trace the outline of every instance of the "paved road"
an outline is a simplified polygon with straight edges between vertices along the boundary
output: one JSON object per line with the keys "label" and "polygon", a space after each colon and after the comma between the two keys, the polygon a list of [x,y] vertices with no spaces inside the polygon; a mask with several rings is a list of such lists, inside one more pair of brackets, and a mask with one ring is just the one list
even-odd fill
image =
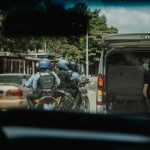
{"label": "paved road", "polygon": [[87,86],[88,91],[88,95],[90,102],[90,112],[92,113],[96,113],[96,96],[97,82],[97,77],[91,77],[89,78],[90,82]]}
{"label": "paved road", "polygon": [[90,112],[92,113],[96,113],[96,91],[90,90],[88,90],[88,95],[90,102]]}

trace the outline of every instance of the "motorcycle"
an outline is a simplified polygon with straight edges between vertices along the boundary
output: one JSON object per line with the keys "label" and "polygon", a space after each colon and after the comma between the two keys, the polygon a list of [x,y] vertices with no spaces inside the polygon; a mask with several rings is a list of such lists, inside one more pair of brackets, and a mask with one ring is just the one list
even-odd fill
{"label": "motorcycle", "polygon": [[86,90],[85,85],[89,83],[89,82],[88,78],[86,81],[78,85],[79,89],[75,98],[72,96],[71,92],[56,89],[51,93],[54,93],[50,96],[44,96],[40,98],[33,101],[35,106],[35,109],[39,109],[51,111],[61,111],[74,112],[78,112],[89,113],[90,111],[90,104],[89,99],[87,95],[87,88]]}
{"label": "motorcycle", "polygon": [[90,102],[87,94],[88,92],[86,88],[86,84],[88,84],[90,82],[89,79],[86,79],[85,81],[79,84],[79,93],[78,91],[79,95],[78,98],[76,98],[73,108],[73,110],[77,111],[75,112],[80,112],[89,113],[90,111]]}

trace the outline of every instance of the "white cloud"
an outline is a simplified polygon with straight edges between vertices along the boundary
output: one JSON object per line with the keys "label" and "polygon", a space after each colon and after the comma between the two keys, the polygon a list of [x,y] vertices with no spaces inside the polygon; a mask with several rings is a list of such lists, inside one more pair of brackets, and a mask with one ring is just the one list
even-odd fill
{"label": "white cloud", "polygon": [[123,7],[121,8],[115,8],[111,7],[113,8],[102,9],[101,13],[105,14],[106,18],[107,18],[107,22],[108,26],[114,26],[118,28],[119,29],[119,33],[125,33],[129,32],[133,33],[138,32],[150,32],[150,13],[143,10],[144,11],[137,9],[128,9]]}

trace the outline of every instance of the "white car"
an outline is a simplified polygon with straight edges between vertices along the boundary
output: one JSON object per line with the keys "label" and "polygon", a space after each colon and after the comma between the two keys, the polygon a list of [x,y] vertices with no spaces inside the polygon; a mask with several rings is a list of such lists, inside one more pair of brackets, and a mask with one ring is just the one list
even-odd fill
{"label": "white car", "polygon": [[27,108],[27,104],[26,97],[27,94],[33,90],[30,89],[22,86],[23,84],[30,76],[29,74],[0,74],[0,109],[4,109],[15,108],[13,109],[20,108]]}

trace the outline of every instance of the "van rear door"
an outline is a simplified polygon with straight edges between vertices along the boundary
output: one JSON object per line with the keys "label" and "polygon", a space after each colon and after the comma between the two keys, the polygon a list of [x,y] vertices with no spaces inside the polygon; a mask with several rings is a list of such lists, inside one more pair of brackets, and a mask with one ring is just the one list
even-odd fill
{"label": "van rear door", "polygon": [[[122,105],[121,109],[117,111],[127,111],[123,109],[128,100],[128,102],[129,106],[132,102],[131,110],[133,106],[134,107],[133,103],[137,103],[135,104],[136,106],[138,102],[140,104],[139,105],[135,107],[139,107],[141,104],[139,101],[142,101],[143,105],[142,107],[144,108],[143,97],[142,91],[143,85],[144,72],[143,67],[140,63],[140,65],[135,64],[133,65],[125,65],[120,56],[123,54],[132,53],[136,54],[138,52],[145,53],[150,52],[150,33],[139,33],[135,34],[117,34],[109,35],[103,38],[102,43],[105,48],[103,49],[100,60],[99,69],[98,84],[97,97],[96,102],[97,100],[97,113],[103,113],[104,111],[105,110],[101,108],[106,108],[108,113],[108,111],[112,111],[112,103],[113,101],[113,105],[117,103],[119,103],[116,105]],[[114,54],[117,54],[120,59],[121,63],[117,66],[112,63],[108,63],[108,58]],[[101,83],[103,80],[103,86],[101,89]],[[137,109],[133,110],[135,111],[139,111]],[[127,109],[129,108],[127,105]],[[105,104],[103,103],[106,102]]]}

